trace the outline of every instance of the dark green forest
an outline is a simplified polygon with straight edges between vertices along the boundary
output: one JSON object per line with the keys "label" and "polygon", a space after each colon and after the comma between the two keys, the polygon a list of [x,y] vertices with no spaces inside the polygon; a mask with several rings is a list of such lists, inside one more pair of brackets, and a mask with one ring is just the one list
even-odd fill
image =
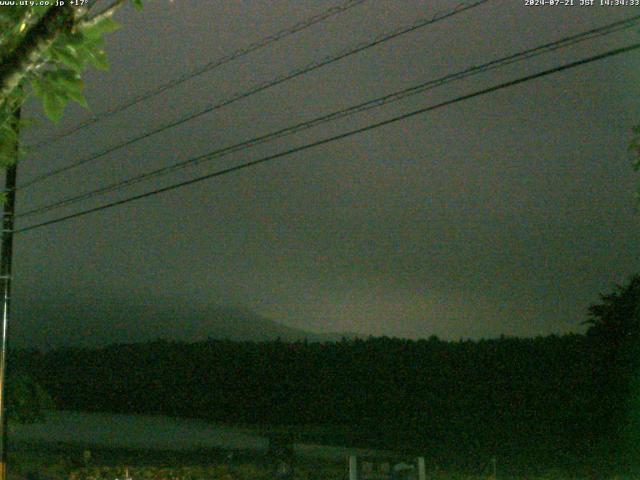
{"label": "dark green forest", "polygon": [[379,447],[423,453],[436,465],[455,464],[476,471],[492,456],[527,465],[591,466],[595,468],[631,468],[637,456],[632,447],[638,443],[635,415],[639,393],[636,380],[640,357],[640,276],[635,276],[589,308],[587,334],[449,342],[433,338],[418,341],[387,338],[346,340],[336,343],[235,342],[214,340],[188,344],[162,340],[144,344],[116,345],[99,349],[64,348],[44,353],[31,350],[14,351],[11,361],[48,391],[59,409],[88,411],[157,414],[202,418],[224,423],[257,425],[263,428],[278,426],[322,427],[311,440],[340,444]]}

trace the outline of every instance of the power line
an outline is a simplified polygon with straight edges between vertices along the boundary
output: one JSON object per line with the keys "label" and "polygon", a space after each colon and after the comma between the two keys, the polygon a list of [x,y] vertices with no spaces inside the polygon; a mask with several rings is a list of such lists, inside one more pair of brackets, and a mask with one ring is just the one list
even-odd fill
{"label": "power line", "polygon": [[251,167],[303,151],[362,133],[457,103],[540,78],[610,57],[640,49],[640,42],[631,45],[608,51],[604,53],[576,61],[503,83],[433,105],[425,107],[382,121],[336,135],[255,160],[181,182],[99,206],[15,230],[15,233],[20,233],[61,222],[159,194],[163,193]]}
{"label": "power line", "polygon": [[289,36],[311,27],[329,18],[349,10],[369,0],[349,0],[344,3],[309,17],[289,27],[266,37],[260,40],[204,65],[181,76],[140,94],[119,105],[104,111],[60,134],[32,145],[30,149],[37,149],[73,134],[99,121],[112,116],[129,108],[145,100],[149,99],[193,78],[222,66],[237,59],[264,48]]}
{"label": "power line", "polygon": [[63,199],[57,202],[30,210],[19,215],[23,217],[48,211],[130,186],[152,178],[164,175],[217,158],[252,147],[259,144],[314,127],[320,124],[379,107],[448,83],[533,57],[587,40],[619,31],[634,26],[640,19],[640,15],[631,18],[594,29],[496,60],[436,79],[341,110],[264,135],[172,165],[158,169],[85,193]]}
{"label": "power line", "polygon": [[68,165],[37,176],[18,187],[18,190],[24,189],[51,177],[70,170],[100,158],[119,149],[129,146],[137,142],[206,114],[214,111],[288,81],[376,46],[405,34],[446,19],[486,3],[491,0],[477,0],[472,3],[461,4],[449,11],[434,16],[421,18],[413,23],[377,37],[372,41],[359,44],[339,53],[314,62],[302,68],[297,69],[256,86],[250,90],[236,94],[225,100],[188,115],[97,153]]}
{"label": "power line", "polygon": [[629,18],[567,37],[498,59],[432,80],[337,111],[272,132],[168,166],[153,170],[100,188],[92,191],[65,198],[50,204],[32,209],[17,215],[18,218],[39,214],[125,188],[149,179],[169,174],[179,170],[250,148],[263,143],[309,129],[324,123],[346,117],[404,99],[451,82],[463,79],[517,62],[528,60],[546,53],[571,46],[578,43],[633,27],[640,21],[640,15]]}

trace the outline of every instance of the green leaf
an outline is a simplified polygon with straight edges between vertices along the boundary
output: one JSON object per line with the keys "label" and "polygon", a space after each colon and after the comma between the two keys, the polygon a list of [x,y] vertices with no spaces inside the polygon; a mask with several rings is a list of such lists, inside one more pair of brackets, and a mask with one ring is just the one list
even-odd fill
{"label": "green leaf", "polygon": [[56,72],[52,71],[53,72],[47,72],[43,75],[42,80],[44,91],[44,96],[48,93],[53,94],[64,95],[65,91],[65,87],[61,80],[60,76]]}
{"label": "green leaf", "polygon": [[0,126],[0,168],[6,167],[16,162],[17,161],[15,147],[18,141],[18,135],[11,121],[9,121],[9,117],[6,117],[4,122]]}
{"label": "green leaf", "polygon": [[81,30],[77,30],[70,33],[65,33],[63,38],[61,38],[60,43],[62,45],[70,45],[77,48],[81,46],[88,41],[88,37]]}
{"label": "green leaf", "polygon": [[88,103],[84,95],[80,92],[73,92],[69,91],[68,94],[69,98],[73,100],[85,108],[89,108]]}
{"label": "green leaf", "polygon": [[67,45],[61,48],[56,48],[52,50],[52,54],[54,58],[62,63],[66,66],[80,73],[84,67],[83,62],[78,58],[78,54],[76,49],[69,45]]}
{"label": "green leaf", "polygon": [[57,94],[64,95],[66,88],[64,80],[58,71],[46,71],[38,78],[32,79],[32,86],[36,96],[43,97],[47,94]]}
{"label": "green leaf", "polygon": [[121,28],[121,25],[110,17],[107,17],[93,24],[86,25],[81,27],[81,32],[88,38],[101,38],[105,34],[113,32]]}
{"label": "green leaf", "polygon": [[42,81],[41,77],[36,77],[31,80],[31,86],[35,95],[39,97],[42,97],[44,93],[45,88]]}
{"label": "green leaf", "polygon": [[70,70],[59,70],[55,72],[53,76],[58,85],[60,85],[66,92],[81,93],[84,87],[84,83],[78,73],[74,71]]}
{"label": "green leaf", "polygon": [[75,101],[87,109],[88,105],[87,102],[83,94],[84,84],[79,74],[71,70],[60,70],[55,72],[52,72],[51,77],[55,84],[55,88],[54,90]]}
{"label": "green leaf", "polygon": [[99,49],[97,50],[91,51],[88,60],[94,67],[100,70],[108,70],[110,65],[105,51]]}
{"label": "green leaf", "polygon": [[132,3],[135,8],[139,11],[142,10],[143,6],[142,0],[132,0]]}
{"label": "green leaf", "polygon": [[60,120],[64,111],[64,108],[67,102],[67,98],[60,94],[46,91],[43,97],[43,102],[44,110],[49,119],[56,123]]}
{"label": "green leaf", "polygon": [[92,50],[104,48],[105,42],[103,37],[85,37],[81,45],[82,48]]}

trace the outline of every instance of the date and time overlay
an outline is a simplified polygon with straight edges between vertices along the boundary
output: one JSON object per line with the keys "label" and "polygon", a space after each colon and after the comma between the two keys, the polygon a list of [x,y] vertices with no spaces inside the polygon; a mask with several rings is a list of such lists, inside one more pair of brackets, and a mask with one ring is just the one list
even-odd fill
{"label": "date and time overlay", "polygon": [[[534,7],[538,6],[543,7],[593,7],[597,6],[606,7],[640,7],[640,0],[522,0],[524,7]],[[0,6],[60,6],[65,5],[84,6],[88,5],[89,0],[0,0]]]}
{"label": "date and time overlay", "polygon": [[565,7],[592,7],[596,6],[609,7],[640,7],[640,0],[523,0],[525,6]]}

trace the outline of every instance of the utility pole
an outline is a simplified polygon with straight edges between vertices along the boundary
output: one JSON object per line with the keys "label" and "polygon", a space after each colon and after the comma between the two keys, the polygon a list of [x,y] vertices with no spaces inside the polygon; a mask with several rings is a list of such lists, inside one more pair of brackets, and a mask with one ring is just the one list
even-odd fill
{"label": "utility pole", "polygon": [[7,472],[7,409],[6,362],[8,342],[8,329],[10,317],[11,284],[12,272],[12,255],[14,222],[15,196],[19,139],[20,108],[15,110],[11,121],[16,131],[15,160],[13,164],[6,168],[5,181],[5,202],[3,212],[0,263],[0,291],[2,306],[1,312],[0,341],[0,480],[6,480]]}

